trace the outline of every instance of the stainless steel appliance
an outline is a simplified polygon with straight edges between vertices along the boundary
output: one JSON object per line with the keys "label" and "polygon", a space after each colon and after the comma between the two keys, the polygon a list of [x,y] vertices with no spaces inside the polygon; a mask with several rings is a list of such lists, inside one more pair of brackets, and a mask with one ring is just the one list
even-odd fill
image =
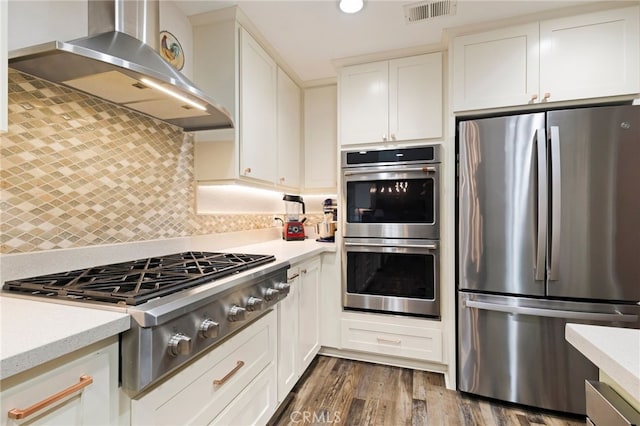
{"label": "stainless steel appliance", "polygon": [[343,308],[388,313],[438,317],[440,313],[439,298],[439,227],[438,223],[439,205],[439,145],[392,149],[346,151],[342,154],[343,188],[343,200],[341,212],[343,233]]}
{"label": "stainless steel appliance", "polygon": [[598,378],[598,369],[564,340],[564,329],[567,322],[640,328],[637,243],[640,239],[640,199],[637,186],[640,181],[640,106],[625,105],[572,109],[463,120],[458,125],[457,147],[459,152],[457,261],[458,265],[458,390],[512,402],[571,413],[585,414],[584,381]]}
{"label": "stainless steel appliance", "polygon": [[436,145],[418,147],[393,149],[346,151],[342,153],[343,193],[343,204],[342,215],[344,226],[343,235],[349,237],[374,238],[408,238],[439,239],[439,179],[440,147]]}
{"label": "stainless steel appliance", "polygon": [[274,256],[233,253],[185,252],[169,255],[5,282],[3,290],[19,295],[48,298],[69,303],[83,303],[95,308],[123,310],[132,316],[132,326],[120,339],[122,388],[130,395],[135,395],[213,347],[224,338],[255,321],[288,294],[287,271],[289,263],[275,262]]}
{"label": "stainless steel appliance", "polygon": [[[159,0],[87,0],[88,22],[88,36],[70,41],[53,41],[23,48],[9,52],[9,67],[43,79],[67,86],[170,123],[190,131],[235,127],[230,113],[196,86],[158,53],[160,36]],[[180,46],[169,46],[170,55],[183,55]],[[44,6],[34,3],[35,8]]]}
{"label": "stainless steel appliance", "polygon": [[317,224],[316,225],[316,232],[318,237],[315,241],[324,242],[335,242],[335,234],[337,227],[337,200],[329,198],[323,201],[323,221]]}
{"label": "stainless steel appliance", "polygon": [[439,268],[438,243],[434,240],[401,240],[350,238],[344,240],[344,269],[343,280],[344,294],[343,303],[345,308],[362,310],[436,317],[440,315],[439,294],[438,296]]}

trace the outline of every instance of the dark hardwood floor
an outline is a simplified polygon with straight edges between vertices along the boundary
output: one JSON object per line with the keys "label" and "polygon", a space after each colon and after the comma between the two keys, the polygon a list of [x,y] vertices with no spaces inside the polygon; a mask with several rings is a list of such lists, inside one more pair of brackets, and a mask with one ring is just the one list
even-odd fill
{"label": "dark hardwood floor", "polygon": [[446,389],[443,376],[439,374],[323,356],[318,356],[291,392],[280,410],[270,421],[270,425],[381,425],[385,426],[406,425],[427,425],[431,426],[470,425],[513,425],[524,426],[529,425],[570,426],[585,425],[584,419],[558,416],[552,413],[531,411],[512,405],[489,401]]}

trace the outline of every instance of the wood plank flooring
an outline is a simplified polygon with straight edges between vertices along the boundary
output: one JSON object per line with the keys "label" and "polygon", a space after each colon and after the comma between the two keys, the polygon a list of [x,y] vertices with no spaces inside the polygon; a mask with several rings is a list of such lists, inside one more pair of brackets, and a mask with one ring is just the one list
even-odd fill
{"label": "wood plank flooring", "polygon": [[522,407],[485,400],[445,389],[443,376],[439,374],[322,356],[318,356],[288,396],[290,402],[274,415],[269,424],[273,426],[294,425],[352,425],[357,426],[372,425],[389,426],[404,425],[437,426],[473,425],[500,426],[518,425],[576,426],[585,424],[584,418],[562,417],[546,412],[525,411]]}

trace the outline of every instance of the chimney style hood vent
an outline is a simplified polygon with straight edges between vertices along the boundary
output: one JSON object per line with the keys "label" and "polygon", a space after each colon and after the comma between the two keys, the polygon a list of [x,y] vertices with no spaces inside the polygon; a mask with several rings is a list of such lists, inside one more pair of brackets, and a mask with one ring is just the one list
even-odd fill
{"label": "chimney style hood vent", "polygon": [[54,41],[9,52],[9,67],[40,78],[76,89],[180,127],[187,131],[208,130],[234,127],[233,121],[228,111],[219,105],[161,57],[154,47],[158,45],[159,7],[158,0],[89,0],[89,36],[66,42]]}

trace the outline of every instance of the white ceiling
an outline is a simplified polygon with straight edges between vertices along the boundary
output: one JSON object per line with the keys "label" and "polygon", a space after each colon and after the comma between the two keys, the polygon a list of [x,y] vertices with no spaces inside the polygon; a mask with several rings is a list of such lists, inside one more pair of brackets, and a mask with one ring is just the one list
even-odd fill
{"label": "white ceiling", "polygon": [[416,3],[420,1],[386,0],[365,0],[365,8],[354,16],[339,12],[337,0],[305,0],[301,1],[243,0],[236,1],[202,0],[175,0],[176,5],[188,16],[224,7],[235,5],[239,7],[302,81],[307,81],[335,77],[336,73],[332,61],[337,59],[393,50],[413,48],[421,46],[441,43],[443,30],[457,27],[573,6],[590,1],[541,1],[510,0],[504,1],[468,0],[458,0],[455,15],[438,17],[406,25],[404,15],[404,5]]}

